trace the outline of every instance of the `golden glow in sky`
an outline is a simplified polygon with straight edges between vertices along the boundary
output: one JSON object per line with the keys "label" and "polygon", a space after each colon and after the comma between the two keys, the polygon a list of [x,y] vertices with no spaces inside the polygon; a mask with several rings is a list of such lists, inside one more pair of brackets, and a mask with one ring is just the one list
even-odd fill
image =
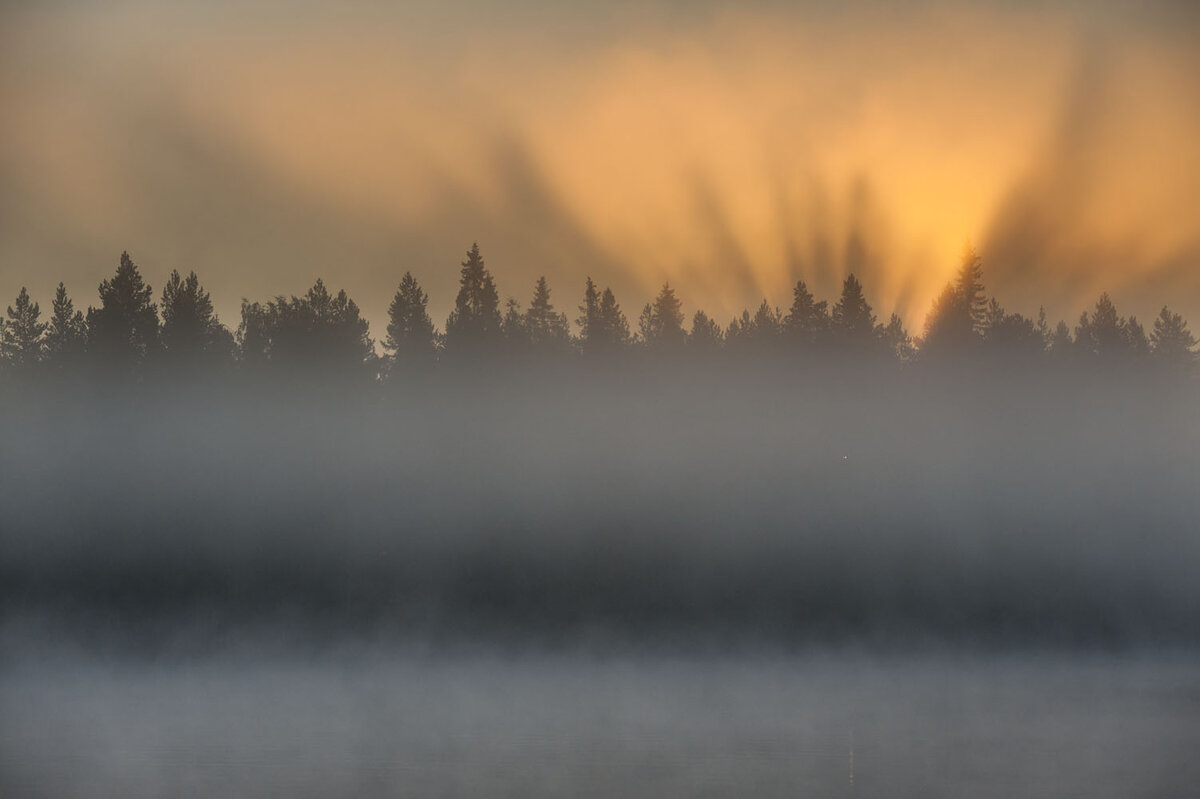
{"label": "golden glow in sky", "polygon": [[229,323],[241,298],[302,291],[318,275],[351,291],[378,327],[395,281],[408,268],[428,287],[436,317],[449,306],[462,252],[477,238],[503,292],[525,301],[538,274],[548,274],[559,307],[574,309],[586,273],[612,286],[631,313],[666,279],[677,285],[688,312],[702,306],[723,321],[765,296],[784,307],[798,276],[829,297],[849,270],[858,273],[880,315],[896,310],[916,329],[967,240],[982,250],[987,284],[1013,309],[1071,319],[1103,289],[1144,318],[1165,301],[1200,315],[1200,167],[1194,143],[1200,130],[1200,71],[1192,53],[1198,19],[1182,4],[922,4],[682,4],[597,3],[576,10],[527,1],[505,8],[465,3],[336,12],[289,4],[19,6],[4,10],[0,80],[8,119],[0,138],[0,275],[12,294],[23,282],[45,301],[61,278],[83,304],[127,248],[157,288],[170,268],[199,271]]}

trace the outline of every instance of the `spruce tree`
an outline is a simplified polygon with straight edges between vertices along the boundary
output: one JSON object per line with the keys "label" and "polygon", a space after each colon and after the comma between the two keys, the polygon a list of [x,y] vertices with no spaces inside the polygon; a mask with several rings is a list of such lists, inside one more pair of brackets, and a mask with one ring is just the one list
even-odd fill
{"label": "spruce tree", "polygon": [[605,289],[601,296],[597,312],[597,333],[595,340],[598,351],[611,352],[621,349],[630,343],[630,331],[628,321],[621,309],[610,287]]}
{"label": "spruce tree", "polygon": [[482,354],[496,351],[502,338],[501,327],[500,301],[492,276],[486,268],[477,243],[468,251],[467,258],[461,265],[459,290],[456,297],[455,306],[446,323],[446,348],[448,353],[461,354]]}
{"label": "spruce tree", "polygon": [[600,294],[592,278],[587,276],[585,286],[584,302],[578,307],[581,315],[575,319],[580,331],[579,336],[580,345],[585,352],[594,349],[599,329],[599,316]]}
{"label": "spruce tree", "polygon": [[697,310],[693,317],[691,330],[687,338],[687,346],[691,351],[699,353],[710,353],[719,350],[724,342],[721,327],[702,310]]}
{"label": "spruce tree", "polygon": [[841,296],[832,313],[832,325],[840,343],[854,347],[864,347],[875,341],[875,317],[869,304],[865,298],[861,284],[854,275],[850,274],[844,281]]}
{"label": "spruce tree", "polygon": [[879,330],[879,336],[891,356],[899,362],[906,363],[912,360],[915,354],[915,349],[912,338],[906,330],[902,320],[897,313],[892,313],[887,326],[881,326]]}
{"label": "spruce tree", "polygon": [[83,351],[86,335],[86,325],[82,312],[75,310],[64,284],[59,282],[52,305],[52,313],[46,335],[46,354],[49,361],[62,366],[78,357]]}
{"label": "spruce tree", "polygon": [[509,297],[505,304],[505,312],[501,322],[501,333],[509,353],[518,353],[526,349],[530,343],[526,325],[525,315],[521,310],[520,304],[515,298]]}
{"label": "spruce tree", "polygon": [[561,350],[565,349],[569,344],[569,329],[566,315],[556,312],[551,301],[551,293],[546,279],[543,275],[536,282],[534,294],[529,307],[523,317],[524,334],[531,346],[543,352]]}
{"label": "spruce tree", "polygon": [[32,301],[26,288],[22,286],[13,306],[8,306],[6,312],[7,317],[0,326],[0,349],[6,362],[17,369],[29,369],[41,362],[45,345],[45,334],[49,324],[40,321],[40,308],[38,303]]}
{"label": "spruce tree", "polygon": [[687,337],[682,324],[684,318],[681,307],[681,303],[668,283],[664,283],[662,288],[652,303],[647,304],[639,321],[639,336],[642,342],[651,349],[667,351],[681,350]]}
{"label": "spruce tree", "polygon": [[123,252],[115,276],[100,283],[99,290],[101,304],[99,308],[89,308],[87,318],[89,354],[96,358],[99,366],[113,376],[128,377],[138,374],[147,357],[158,345],[158,316],[156,307],[151,300],[152,290],[143,280],[136,266],[127,252]]}
{"label": "spruce tree", "polygon": [[182,279],[177,270],[173,270],[164,287],[161,299],[161,342],[168,359],[177,364],[193,363],[202,359],[215,360],[231,357],[234,339],[216,316],[209,293],[202,288],[194,271]]}
{"label": "spruce tree", "polygon": [[1174,368],[1190,368],[1196,363],[1196,353],[1197,339],[1190,331],[1187,323],[1180,314],[1171,312],[1165,305],[1155,320],[1150,338],[1152,346],[1152,353],[1156,361]]}
{"label": "spruce tree", "polygon": [[956,290],[960,296],[963,308],[970,320],[972,331],[978,336],[982,335],[986,325],[988,304],[982,280],[982,260],[969,244],[964,251],[955,284]]}
{"label": "spruce tree", "polygon": [[830,324],[829,313],[826,300],[816,301],[803,280],[798,280],[793,289],[793,302],[783,321],[783,332],[790,344],[800,349],[809,349],[821,342],[827,334]]}
{"label": "spruce tree", "polygon": [[373,374],[377,363],[367,321],[363,318],[356,303],[342,289],[335,295],[330,293],[322,280],[318,279],[303,297],[279,297],[266,304],[243,302],[241,323],[238,334],[243,361],[249,364],[270,364],[276,368],[290,369],[309,374],[334,374],[352,381]]}
{"label": "spruce tree", "polygon": [[427,311],[428,295],[423,291],[411,272],[406,272],[399,284],[388,310],[389,322],[387,326],[384,348],[389,354],[392,364],[429,362],[436,352],[436,333],[432,320]]}

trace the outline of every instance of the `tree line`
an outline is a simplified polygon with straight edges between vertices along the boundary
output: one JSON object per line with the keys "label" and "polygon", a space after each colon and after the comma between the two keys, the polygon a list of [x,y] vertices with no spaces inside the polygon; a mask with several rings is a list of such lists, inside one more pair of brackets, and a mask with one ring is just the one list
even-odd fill
{"label": "tree line", "polygon": [[896,313],[880,322],[856,276],[846,276],[836,302],[817,300],[802,279],[796,282],[786,311],[764,299],[754,311],[747,309],[723,326],[701,309],[686,323],[681,301],[668,282],[642,309],[633,328],[611,289],[586,279],[574,331],[567,315],[554,306],[546,277],[537,279],[527,308],[512,298],[502,305],[496,283],[476,243],[461,264],[459,289],[443,330],[437,328],[428,312],[428,296],[411,272],[403,274],[390,304],[381,355],[356,303],[342,290],[333,294],[320,279],[302,296],[278,296],[266,302],[242,301],[240,322],[234,331],[221,322],[196,274],[171,273],[157,301],[128,253],[123,253],[115,273],[98,286],[99,304],[79,311],[60,282],[47,319],[23,287],[0,324],[0,353],[8,377],[93,372],[120,379],[143,380],[149,375],[230,369],[334,372],[355,380],[398,381],[441,364],[508,358],[549,359],[619,357],[637,352],[678,356],[791,356],[898,364],[1003,360],[1016,363],[1130,368],[1140,363],[1177,374],[1195,375],[1198,343],[1183,317],[1164,306],[1148,330],[1134,316],[1122,317],[1106,292],[1072,329],[1064,320],[1050,327],[1043,309],[1034,319],[1007,310],[985,292],[981,259],[968,248],[956,273],[935,301],[920,336],[911,336]]}

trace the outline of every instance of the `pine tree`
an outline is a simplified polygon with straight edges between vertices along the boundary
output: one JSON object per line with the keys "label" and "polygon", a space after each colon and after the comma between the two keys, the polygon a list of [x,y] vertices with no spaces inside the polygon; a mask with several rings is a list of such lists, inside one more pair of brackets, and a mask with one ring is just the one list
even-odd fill
{"label": "pine tree", "polygon": [[629,344],[630,334],[628,321],[621,309],[611,288],[606,288],[602,294],[598,305],[594,329],[589,336],[587,347],[595,352],[610,353],[620,350]]}
{"label": "pine tree", "polygon": [[362,318],[357,304],[342,289],[334,296],[319,278],[303,297],[278,298],[266,304],[242,302],[242,320],[238,334],[244,363],[268,363],[281,368],[340,374],[352,379],[372,374],[376,364],[374,345],[369,335],[368,322]]}
{"label": "pine tree", "polygon": [[0,350],[5,360],[12,366],[19,369],[30,369],[42,360],[45,344],[45,334],[49,324],[40,321],[40,308],[37,302],[32,302],[26,288],[22,287],[15,301],[15,306],[8,306],[6,313],[7,318],[0,327]]}
{"label": "pine tree", "polygon": [[1090,316],[1084,311],[1075,332],[1075,340],[1077,348],[1093,357],[1108,360],[1116,357],[1130,354],[1133,350],[1134,343],[1131,338],[1127,320],[1120,317],[1109,295],[1105,292],[1101,294]]}
{"label": "pine tree", "polygon": [[533,347],[544,352],[565,350],[570,342],[569,328],[566,316],[555,311],[551,298],[551,293],[544,275],[537,280],[533,297],[529,307],[523,317],[524,335]]}
{"label": "pine tree", "polygon": [[1151,335],[1152,353],[1156,361],[1176,368],[1190,368],[1196,363],[1196,353],[1197,339],[1190,331],[1187,323],[1180,314],[1171,312],[1165,305],[1155,320]]}
{"label": "pine tree", "polygon": [[46,335],[46,352],[48,360],[62,366],[78,357],[83,351],[86,338],[86,325],[82,312],[75,310],[64,284],[60,281],[52,305],[52,313]]}
{"label": "pine tree", "polygon": [[436,333],[432,320],[427,311],[428,295],[423,291],[411,272],[406,272],[401,280],[388,309],[389,322],[387,326],[384,348],[389,354],[393,367],[401,363],[426,363],[432,360],[436,351]]}
{"label": "pine tree", "polygon": [[820,343],[827,335],[831,322],[826,300],[816,301],[803,280],[798,280],[793,290],[793,299],[791,307],[783,320],[783,331],[790,344],[800,349],[809,349]]}
{"label": "pine tree", "polygon": [[736,351],[751,352],[760,354],[774,351],[780,343],[783,326],[783,318],[778,308],[773,308],[765,298],[752,316],[747,309],[730,323],[726,338],[729,347]]}
{"label": "pine tree", "polygon": [[974,333],[970,314],[963,297],[954,284],[948,284],[937,297],[926,319],[925,331],[920,350],[923,356],[960,355],[971,350],[978,342],[978,338]]}
{"label": "pine tree", "polygon": [[1123,330],[1127,350],[1133,357],[1140,358],[1150,354],[1150,342],[1144,328],[1133,314],[1124,321]]}
{"label": "pine tree", "polygon": [[185,280],[177,270],[173,270],[164,287],[161,300],[162,325],[161,330],[161,343],[170,360],[180,364],[205,359],[214,360],[231,357],[234,339],[215,314],[210,295],[200,286],[196,272],[191,272]]}
{"label": "pine tree", "polygon": [[123,252],[115,276],[102,282],[99,288],[101,304],[100,308],[89,308],[87,316],[88,338],[88,349],[112,375],[134,376],[139,372],[147,357],[158,345],[158,316],[156,307],[151,300],[152,290],[144,281],[128,253]]}
{"label": "pine tree", "polygon": [[865,298],[861,284],[852,273],[844,281],[841,296],[832,313],[833,328],[840,342],[855,347],[865,347],[875,340],[876,322],[871,307]]}
{"label": "pine tree", "polygon": [[599,325],[599,313],[600,295],[594,282],[589,275],[586,279],[584,301],[578,308],[580,315],[575,321],[580,330],[580,342],[586,349]]}
{"label": "pine tree", "polygon": [[1032,357],[1043,353],[1046,347],[1045,328],[1046,324],[1044,311],[1040,312],[1038,323],[1018,313],[1007,313],[995,298],[991,298],[986,306],[984,330],[981,340],[982,351],[991,355],[1006,358]]}
{"label": "pine tree", "polygon": [[972,330],[978,337],[983,334],[986,326],[988,304],[982,280],[982,262],[975,250],[969,244],[964,251],[954,287],[962,301],[962,305],[970,320]]}
{"label": "pine tree", "polygon": [[486,268],[477,243],[468,251],[467,258],[461,265],[460,285],[455,304],[446,324],[446,348],[448,353],[477,355],[497,351],[502,340],[500,304],[499,296],[491,274]]}
{"label": "pine tree", "polygon": [[1075,351],[1070,329],[1066,322],[1060,320],[1051,335],[1048,344],[1048,351],[1051,357],[1060,361],[1071,356]]}
{"label": "pine tree", "polygon": [[639,323],[639,337],[646,346],[652,349],[666,351],[674,351],[682,348],[687,337],[683,327],[683,315],[680,303],[669,283],[665,283],[652,303],[646,305]]}
{"label": "pine tree", "polygon": [[506,310],[501,322],[501,334],[509,351],[514,353],[523,351],[530,344],[525,322],[525,316],[518,301],[511,297],[506,300],[505,306]]}
{"label": "pine tree", "polygon": [[881,326],[878,332],[879,337],[884,344],[888,352],[899,362],[906,363],[912,360],[915,354],[915,348],[911,337],[905,328],[902,320],[897,313],[892,313],[887,326]]}
{"label": "pine tree", "polygon": [[693,317],[691,330],[687,338],[687,345],[690,351],[700,353],[711,353],[720,349],[723,343],[723,336],[720,326],[702,310],[697,310]]}

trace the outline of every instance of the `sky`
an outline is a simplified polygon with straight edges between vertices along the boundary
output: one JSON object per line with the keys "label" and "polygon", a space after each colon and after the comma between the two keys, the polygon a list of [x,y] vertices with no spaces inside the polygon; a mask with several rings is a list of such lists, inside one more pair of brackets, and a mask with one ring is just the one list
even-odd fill
{"label": "sky", "polygon": [[388,301],[403,272],[410,269],[430,293],[430,310],[439,326],[452,302],[463,252],[477,240],[503,294],[527,303],[537,276],[548,275],[557,305],[574,316],[586,275],[613,287],[631,319],[664,280],[677,287],[687,314],[702,306],[722,322],[764,298],[786,308],[796,278],[832,299],[846,273],[855,272],[882,318],[896,310],[915,331],[969,242],[984,258],[985,284],[1010,310],[1072,320],[1104,290],[1146,323],[1166,301],[1200,325],[1200,58],[1195,51],[1200,15],[1183,2],[770,2],[541,2],[286,3],[273,1],[160,3],[127,1],[0,4],[0,288],[10,296],[25,284],[46,309],[59,279],[84,307],[127,249],[157,292],[171,269],[198,271],[225,322],[236,327],[239,302],[302,292],[318,277],[350,291],[381,336]]}

